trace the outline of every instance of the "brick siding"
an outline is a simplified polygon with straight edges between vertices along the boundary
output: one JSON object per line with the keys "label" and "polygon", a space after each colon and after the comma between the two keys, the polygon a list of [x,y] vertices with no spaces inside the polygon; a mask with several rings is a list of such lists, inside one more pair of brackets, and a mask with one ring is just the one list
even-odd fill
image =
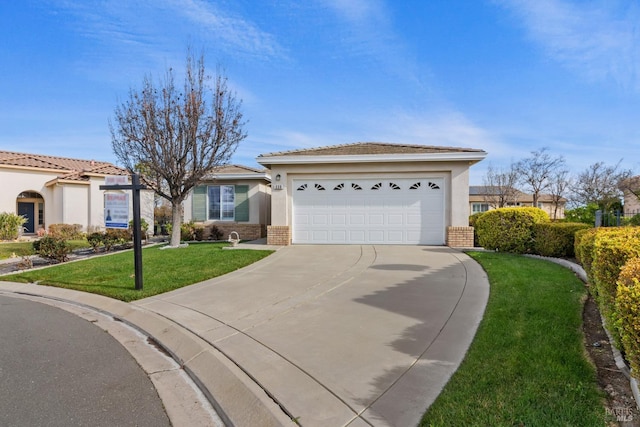
{"label": "brick siding", "polygon": [[219,240],[227,240],[232,231],[237,232],[241,240],[256,240],[264,237],[267,235],[266,230],[266,226],[262,224],[231,223],[226,222],[224,223],[206,224],[203,239],[208,241],[211,236],[211,231],[213,226],[217,227],[222,234]]}
{"label": "brick siding", "polygon": [[291,241],[291,235],[289,226],[267,226],[267,244],[272,245],[276,245],[285,246],[290,245]]}
{"label": "brick siding", "polygon": [[474,245],[474,227],[455,227],[451,226],[447,228],[447,246],[455,248],[472,248]]}

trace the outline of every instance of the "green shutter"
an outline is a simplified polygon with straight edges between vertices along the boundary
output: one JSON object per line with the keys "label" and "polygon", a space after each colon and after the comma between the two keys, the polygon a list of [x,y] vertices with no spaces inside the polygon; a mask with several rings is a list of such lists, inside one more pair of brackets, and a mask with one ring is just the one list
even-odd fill
{"label": "green shutter", "polygon": [[249,202],[248,193],[249,185],[235,185],[235,221],[242,222],[249,222]]}
{"label": "green shutter", "polygon": [[203,185],[199,186],[196,186],[193,191],[192,204],[192,212],[193,220],[200,222],[206,220],[206,204],[207,186]]}

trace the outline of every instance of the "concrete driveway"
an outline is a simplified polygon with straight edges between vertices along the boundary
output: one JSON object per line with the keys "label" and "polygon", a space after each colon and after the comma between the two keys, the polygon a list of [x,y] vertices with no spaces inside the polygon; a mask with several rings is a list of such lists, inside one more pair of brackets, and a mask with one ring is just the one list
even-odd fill
{"label": "concrete driveway", "polygon": [[[462,360],[482,317],[489,292],[488,280],[482,268],[462,252],[445,247],[405,246],[309,246],[296,245],[283,248],[259,262],[228,275],[133,303],[138,307],[149,310],[187,329],[210,345],[220,359],[256,391],[256,402],[272,399],[286,415],[305,426],[415,426]],[[236,393],[235,386],[219,384],[217,400],[224,394]],[[225,376],[215,374],[212,366],[212,381],[225,382]],[[219,409],[226,411],[223,399]]]}

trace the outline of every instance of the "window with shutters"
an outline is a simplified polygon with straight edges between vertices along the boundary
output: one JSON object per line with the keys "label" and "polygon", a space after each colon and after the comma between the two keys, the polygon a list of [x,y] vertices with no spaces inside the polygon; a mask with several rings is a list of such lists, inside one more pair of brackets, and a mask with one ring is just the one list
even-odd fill
{"label": "window with shutters", "polygon": [[192,200],[193,218],[196,221],[214,220],[244,222],[249,221],[249,210],[248,185],[211,185],[209,186],[198,186],[194,188]]}

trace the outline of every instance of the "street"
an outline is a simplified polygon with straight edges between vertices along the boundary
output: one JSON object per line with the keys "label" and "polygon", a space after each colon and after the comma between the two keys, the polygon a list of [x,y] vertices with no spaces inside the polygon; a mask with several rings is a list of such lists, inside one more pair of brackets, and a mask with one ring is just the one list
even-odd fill
{"label": "street", "polygon": [[28,300],[0,295],[0,426],[167,426],[171,425],[152,382],[128,352],[109,334],[86,320],[58,308]]}

